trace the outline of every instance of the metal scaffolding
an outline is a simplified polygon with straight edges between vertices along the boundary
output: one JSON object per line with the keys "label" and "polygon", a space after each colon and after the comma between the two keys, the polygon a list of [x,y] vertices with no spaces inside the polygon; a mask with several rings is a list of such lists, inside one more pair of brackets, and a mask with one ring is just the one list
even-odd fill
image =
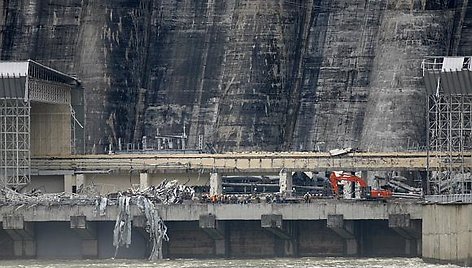
{"label": "metal scaffolding", "polygon": [[[22,62],[0,62],[0,180],[1,186],[6,186],[15,189],[20,189],[30,183],[31,172],[30,168],[31,158],[31,102],[54,104],[65,104],[71,107],[71,90],[77,83],[77,79],[30,60]],[[77,121],[74,114],[72,114],[74,120]]]}
{"label": "metal scaffolding", "polygon": [[429,115],[429,146],[430,150],[441,153],[435,154],[438,159],[438,163],[442,164],[439,169],[432,173],[429,180],[429,192],[432,194],[466,194],[471,193],[471,170],[464,165],[464,152],[472,150],[472,95],[433,95],[429,97],[428,107]]}
{"label": "metal scaffolding", "polygon": [[30,103],[21,99],[5,99],[0,102],[0,166],[2,169],[0,174],[3,185],[7,185],[13,188],[21,187],[27,185],[30,181]]}
{"label": "metal scaffolding", "polygon": [[472,181],[471,170],[465,166],[464,153],[472,151],[472,79],[470,57],[449,57],[439,58],[427,58],[423,63],[423,70],[428,98],[428,150],[437,152],[435,156],[440,166],[429,174],[427,184],[427,192],[431,195],[441,195],[472,194]]}

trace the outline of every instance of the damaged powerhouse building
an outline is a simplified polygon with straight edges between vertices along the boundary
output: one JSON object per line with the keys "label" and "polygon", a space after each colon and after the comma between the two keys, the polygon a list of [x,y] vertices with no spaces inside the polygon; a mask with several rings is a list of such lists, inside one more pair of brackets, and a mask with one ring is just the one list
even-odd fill
{"label": "damaged powerhouse building", "polygon": [[[430,221],[440,221],[439,213],[455,220],[470,215],[470,206],[459,214],[440,206],[430,206],[425,210],[416,201],[392,200],[384,206],[377,202],[365,203],[323,200],[307,204],[205,204],[195,203],[158,206],[158,210],[169,231],[154,233],[157,240],[171,239],[156,251],[148,245],[151,215],[143,220],[137,201],[128,208],[126,198],[101,211],[99,201],[82,200],[73,193],[91,190],[95,196],[138,189],[142,191],[169,178],[190,186],[205,184],[218,193],[222,174],[245,170],[253,175],[267,174],[279,177],[279,189],[290,191],[290,183],[283,183],[292,171],[325,171],[337,168],[354,171],[427,171],[428,166],[444,171],[469,167],[467,147],[459,146],[459,156],[438,154],[430,159],[425,155],[387,154],[428,147],[431,130],[427,123],[430,102],[424,88],[421,64],[424,58],[433,55],[470,55],[469,28],[471,17],[468,1],[419,0],[391,1],[324,0],[256,1],[49,1],[3,1],[0,5],[0,60],[9,61],[2,72],[2,146],[2,179],[9,188],[25,192],[66,193],[45,199],[46,203],[18,203],[2,206],[2,237],[5,256],[30,257],[136,257],[161,256],[175,257],[216,256],[377,256],[381,255],[414,256],[470,263],[470,236],[457,235],[470,229],[467,221],[454,220],[456,235],[444,245],[460,245],[461,251],[455,255],[435,255],[434,241],[446,232],[420,222],[425,217]],[[272,154],[203,156],[194,155],[183,158],[177,155],[159,156],[92,155],[103,153],[139,153],[162,150],[192,153],[242,151],[325,151],[346,147],[385,153],[379,156],[360,155],[357,164],[340,156],[324,161],[326,155]],[[466,194],[471,184],[467,179],[437,176],[425,180],[436,193]],[[113,245],[113,232],[117,227],[126,243],[132,231],[135,241],[118,253]],[[44,245],[47,239],[54,240],[63,252]],[[454,162],[463,159],[459,166],[437,164]],[[451,187],[450,180],[461,182],[459,187]],[[64,196],[77,201],[64,204]],[[442,143],[440,151],[451,151]],[[165,230],[160,224],[151,225],[160,230]]]}

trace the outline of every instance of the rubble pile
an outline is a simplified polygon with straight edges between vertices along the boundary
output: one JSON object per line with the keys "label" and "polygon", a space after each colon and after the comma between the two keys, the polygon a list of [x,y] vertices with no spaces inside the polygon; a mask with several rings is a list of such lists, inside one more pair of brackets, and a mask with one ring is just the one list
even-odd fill
{"label": "rubble pile", "polygon": [[65,205],[93,205],[96,201],[96,197],[91,197],[87,195],[71,193],[43,193],[36,191],[29,193],[20,193],[5,187],[0,189],[0,204],[11,205],[43,205],[48,206],[56,204]]}
{"label": "rubble pile", "polygon": [[137,195],[145,197],[157,204],[179,204],[186,200],[190,200],[194,197],[195,193],[194,189],[191,187],[178,184],[178,180],[169,181],[165,180],[157,186],[151,186],[143,191],[138,192]]}

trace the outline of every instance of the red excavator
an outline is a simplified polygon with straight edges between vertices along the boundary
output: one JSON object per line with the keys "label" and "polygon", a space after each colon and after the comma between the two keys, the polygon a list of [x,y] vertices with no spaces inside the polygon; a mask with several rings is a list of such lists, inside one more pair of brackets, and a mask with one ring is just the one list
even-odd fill
{"label": "red excavator", "polygon": [[347,181],[355,183],[358,183],[361,189],[361,198],[366,199],[386,199],[392,197],[392,193],[390,190],[382,189],[371,189],[365,181],[361,178],[357,176],[347,173],[336,174],[335,172],[332,172],[329,178],[331,186],[333,190],[335,197],[339,197],[339,189],[338,182],[343,181]]}

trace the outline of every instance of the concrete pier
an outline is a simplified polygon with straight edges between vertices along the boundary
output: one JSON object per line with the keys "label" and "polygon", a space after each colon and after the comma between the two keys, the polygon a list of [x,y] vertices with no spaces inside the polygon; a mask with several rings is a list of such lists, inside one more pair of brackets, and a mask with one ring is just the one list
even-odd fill
{"label": "concrete pier", "polygon": [[87,221],[85,216],[70,216],[70,229],[77,233],[81,239],[81,257],[86,258],[98,258],[98,246],[97,233],[96,222],[91,222]]}
{"label": "concrete pier", "polygon": [[[321,200],[313,203],[293,204],[197,204],[157,205],[158,212],[167,225],[170,240],[162,245],[165,258],[263,257],[330,256],[410,256],[404,238],[389,225],[389,218],[406,211],[412,221],[422,220],[421,204],[409,202],[356,202],[329,200]],[[6,237],[6,242],[0,246],[5,255],[0,254],[0,258],[10,257],[33,258],[110,258],[114,256],[113,237],[113,229],[118,211],[116,206],[108,206],[105,214],[100,214],[94,205],[63,205],[9,206],[0,206],[0,213],[7,216],[1,217],[2,227],[0,237]],[[132,224],[132,245],[128,248],[119,248],[118,258],[145,258],[149,252],[149,237],[145,230],[146,222],[142,214],[136,206],[131,206]]]}
{"label": "concrete pier", "polygon": [[345,239],[345,254],[348,256],[354,256],[358,254],[358,242],[356,238],[354,227],[354,221],[345,221],[343,215],[337,214],[332,214],[328,215],[327,222],[327,227],[334,231],[340,236]]}
{"label": "concrete pier", "polygon": [[34,223],[30,222],[25,222],[23,215],[7,215],[3,217],[3,228],[9,236],[13,242],[13,251],[14,257],[23,258],[31,258],[36,256],[36,244],[34,230]]}
{"label": "concrete pier", "polygon": [[437,263],[452,263],[464,266],[472,266],[472,204],[431,204],[425,206],[423,211],[422,234],[422,256],[425,261]]}
{"label": "concrete pier", "polygon": [[389,227],[391,228],[399,234],[405,239],[405,254],[412,256],[417,256],[421,254],[421,222],[417,220],[415,221],[410,219],[410,214],[390,214],[389,217]]}

